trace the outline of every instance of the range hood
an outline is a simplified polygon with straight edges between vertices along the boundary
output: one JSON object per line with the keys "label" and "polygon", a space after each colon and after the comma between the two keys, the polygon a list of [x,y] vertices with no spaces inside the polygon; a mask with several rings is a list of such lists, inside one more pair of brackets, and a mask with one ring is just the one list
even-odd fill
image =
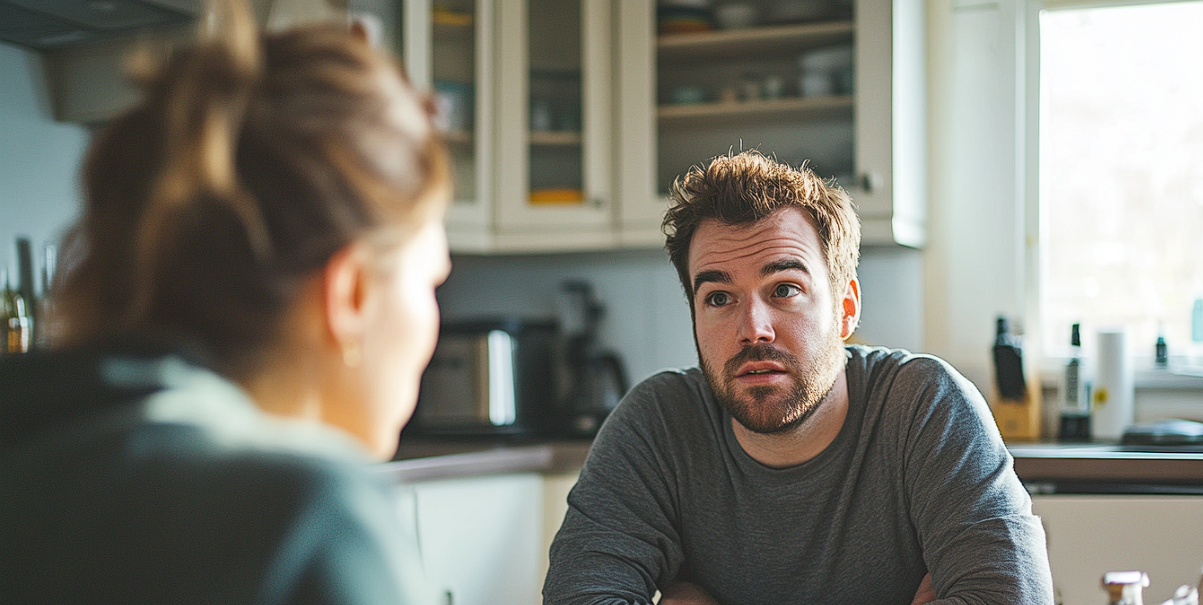
{"label": "range hood", "polygon": [[[140,46],[166,52],[175,45],[194,38],[194,23],[206,5],[205,0],[0,0],[0,41],[33,50],[41,55],[48,90],[55,119],[92,124],[105,121],[136,101],[136,93],[125,81],[125,60]],[[272,29],[348,15],[347,0],[247,0],[259,22]]]}
{"label": "range hood", "polygon": [[139,31],[180,25],[192,22],[200,11],[200,0],[0,0],[0,40],[39,51],[45,51],[98,41]]}

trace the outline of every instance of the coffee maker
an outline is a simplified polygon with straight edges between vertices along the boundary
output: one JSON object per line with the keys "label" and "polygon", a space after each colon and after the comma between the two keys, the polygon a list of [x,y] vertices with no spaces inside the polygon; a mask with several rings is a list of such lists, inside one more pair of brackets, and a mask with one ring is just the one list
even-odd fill
{"label": "coffee maker", "polygon": [[597,330],[605,309],[595,297],[591,284],[583,281],[568,281],[561,285],[557,303],[560,331],[560,393],[557,403],[558,432],[571,437],[592,437],[629,388],[622,359],[615,352],[602,348],[597,339]]}

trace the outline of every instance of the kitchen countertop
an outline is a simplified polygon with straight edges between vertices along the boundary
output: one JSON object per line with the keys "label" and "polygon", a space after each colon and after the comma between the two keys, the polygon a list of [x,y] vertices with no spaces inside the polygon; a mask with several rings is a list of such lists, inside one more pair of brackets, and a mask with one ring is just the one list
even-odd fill
{"label": "kitchen countertop", "polygon": [[382,471],[397,481],[414,481],[455,478],[514,472],[564,473],[579,471],[584,462],[591,444],[591,440],[517,440],[501,438],[406,438],[402,439],[394,460],[382,464]]}
{"label": "kitchen countertop", "polygon": [[[1137,450],[1114,444],[1099,443],[1085,444],[1035,443],[1007,445],[1014,457],[1016,473],[1032,493],[1166,493],[1203,494],[1203,450],[1186,451],[1164,448],[1159,451]],[[533,440],[408,437],[403,439],[394,460],[383,464],[382,471],[399,481],[418,481],[517,472],[566,473],[578,471],[586,458],[591,442],[587,440]]]}
{"label": "kitchen countertop", "polygon": [[1203,448],[1132,447],[1109,443],[1064,444],[1058,443],[1035,443],[1031,444],[1012,444],[1008,446],[1015,460],[1015,471],[1032,493],[1130,493],[1203,494]]}

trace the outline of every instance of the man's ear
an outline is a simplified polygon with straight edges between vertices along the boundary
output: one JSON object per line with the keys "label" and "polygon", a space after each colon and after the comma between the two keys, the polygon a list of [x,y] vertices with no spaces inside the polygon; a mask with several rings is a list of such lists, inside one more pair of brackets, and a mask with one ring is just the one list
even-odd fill
{"label": "man's ear", "polygon": [[355,244],[349,244],[341,249],[332,256],[324,268],[322,281],[325,322],[328,334],[335,346],[345,353],[352,348],[357,348],[362,340],[364,329],[364,310],[368,280],[366,258],[361,247]]}
{"label": "man's ear", "polygon": [[850,280],[845,289],[843,296],[841,311],[841,339],[845,340],[852,336],[858,324],[861,310],[860,288],[858,279],[854,277]]}

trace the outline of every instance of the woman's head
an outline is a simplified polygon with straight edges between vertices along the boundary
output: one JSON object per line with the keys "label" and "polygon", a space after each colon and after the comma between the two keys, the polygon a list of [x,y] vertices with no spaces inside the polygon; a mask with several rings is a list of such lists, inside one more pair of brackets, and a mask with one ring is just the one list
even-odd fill
{"label": "woman's head", "polygon": [[[221,372],[244,382],[271,366],[281,344],[291,340],[289,320],[300,300],[315,295],[314,284],[329,284],[332,260],[356,258],[383,284],[403,280],[406,263],[398,259],[423,241],[419,255],[442,257],[426,270],[423,296],[433,305],[433,287],[445,272],[446,244],[440,228],[449,188],[447,153],[431,125],[428,101],[415,93],[397,66],[343,26],[332,23],[261,35],[243,5],[227,2],[205,21],[213,30],[192,47],[180,49],[138,78],[145,95],[139,106],[105,126],[90,149],[84,169],[85,212],[68,243],[58,305],[66,344],[81,344],[129,333],[161,334],[195,341],[208,349]],[[334,344],[349,351],[363,345],[332,330]],[[437,330],[437,310],[432,325],[417,326],[424,335]]]}

